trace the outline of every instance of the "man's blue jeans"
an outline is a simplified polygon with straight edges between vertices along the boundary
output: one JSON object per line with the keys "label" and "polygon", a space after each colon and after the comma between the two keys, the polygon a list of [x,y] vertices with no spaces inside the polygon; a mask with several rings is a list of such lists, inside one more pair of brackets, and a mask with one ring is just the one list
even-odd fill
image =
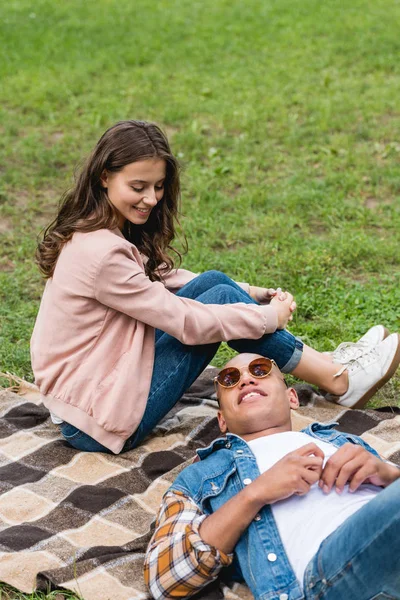
{"label": "man's blue jeans", "polygon": [[[155,356],[152,379],[146,409],[139,427],[126,442],[123,451],[129,450],[137,446],[154,428],[169,411],[205,368],[218,350],[219,343],[194,346],[186,346],[170,335],[157,329],[155,340]],[[198,276],[177,292],[178,296],[194,299],[205,304],[229,304],[241,302],[249,304],[255,302],[245,291],[226,275],[217,271],[208,271]],[[303,345],[301,341],[285,330],[278,330],[271,334],[267,334],[257,340],[231,340],[228,345],[239,352],[255,353],[272,358],[283,372],[291,372],[296,366],[301,358]],[[59,426],[64,437],[73,447],[83,451],[98,452],[110,452],[104,446],[72,425],[64,422]]]}
{"label": "man's blue jeans", "polygon": [[304,579],[304,595],[306,600],[357,600],[400,599],[400,478],[345,521],[340,527],[323,541],[318,551],[306,568]]}

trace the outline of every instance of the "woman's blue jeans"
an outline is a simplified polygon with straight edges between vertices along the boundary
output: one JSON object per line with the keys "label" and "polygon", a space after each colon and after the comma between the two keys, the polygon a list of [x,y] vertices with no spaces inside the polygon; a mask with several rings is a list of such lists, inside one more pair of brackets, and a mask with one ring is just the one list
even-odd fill
{"label": "woman's blue jeans", "polygon": [[400,600],[400,479],[398,479],[345,521],[340,527],[323,541],[318,551],[306,568],[304,579],[304,596],[306,600]]}
{"label": "woman's blue jeans", "polygon": [[[154,428],[175,404],[206,367],[218,350],[219,343],[193,346],[185,345],[170,335],[157,329],[155,340],[155,356],[152,379],[146,409],[139,427],[126,442],[123,451],[127,451],[137,446]],[[301,341],[285,330],[278,330],[271,334],[267,334],[256,340],[232,340],[227,343],[239,353],[255,353],[272,358],[283,372],[291,372],[296,366],[301,358],[303,345]],[[231,304],[240,302],[250,304],[255,302],[245,291],[226,275],[217,271],[208,271],[198,276],[177,292],[178,296],[194,299],[205,304]],[[99,452],[111,452],[98,442],[72,425],[64,422],[59,426],[64,437],[73,447],[82,451]]]}

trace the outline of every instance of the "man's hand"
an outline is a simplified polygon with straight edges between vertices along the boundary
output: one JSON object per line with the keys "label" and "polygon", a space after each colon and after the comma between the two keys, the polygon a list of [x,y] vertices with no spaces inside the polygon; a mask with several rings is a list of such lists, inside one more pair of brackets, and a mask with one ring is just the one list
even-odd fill
{"label": "man's hand", "polygon": [[286,455],[273,466],[257,478],[249,487],[249,493],[251,488],[261,507],[289,497],[293,495],[304,495],[308,493],[312,485],[320,480],[324,458],[324,454],[320,448],[314,443],[310,443]]}
{"label": "man's hand", "polygon": [[263,506],[291,496],[294,494],[303,495],[307,493],[312,485],[319,480],[322,470],[324,454],[314,443],[310,443],[285,456],[267,471],[258,477],[209,516],[201,524],[199,530],[200,535],[205,542],[227,553],[233,552],[237,541]]}
{"label": "man's hand", "polygon": [[384,462],[360,446],[350,443],[346,443],[328,460],[323,470],[319,484],[325,493],[329,493],[335,485],[337,493],[341,493],[348,482],[349,486],[349,491],[353,492],[357,490],[362,483],[369,483],[379,486],[385,487],[400,477],[400,470],[394,466]]}

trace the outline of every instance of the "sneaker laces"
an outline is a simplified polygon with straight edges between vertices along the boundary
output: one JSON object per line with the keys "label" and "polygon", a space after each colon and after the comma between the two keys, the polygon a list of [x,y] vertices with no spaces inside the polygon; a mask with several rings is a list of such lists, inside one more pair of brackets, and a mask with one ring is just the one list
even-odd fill
{"label": "sneaker laces", "polygon": [[367,342],[361,341],[356,342],[343,342],[333,351],[332,355],[333,361],[343,364],[348,362],[351,358],[356,358],[361,356],[367,352],[370,348]]}
{"label": "sneaker laces", "polygon": [[[375,347],[373,347],[368,349],[368,352],[361,352],[359,355],[353,356],[350,358],[343,358],[340,360],[333,361],[343,365],[340,369],[333,377],[339,377],[346,369],[350,372],[357,367],[361,367],[363,370],[370,363],[371,359],[375,358],[378,354]],[[358,342],[352,345],[362,346],[365,350],[368,345],[363,342]],[[352,344],[346,342],[343,344]]]}

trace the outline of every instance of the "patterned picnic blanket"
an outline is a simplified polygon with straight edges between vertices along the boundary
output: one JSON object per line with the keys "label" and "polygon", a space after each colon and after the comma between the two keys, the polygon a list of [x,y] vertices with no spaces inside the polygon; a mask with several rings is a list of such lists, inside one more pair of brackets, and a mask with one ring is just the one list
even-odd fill
{"label": "patterned picnic blanket", "polygon": [[[20,381],[17,392],[1,391],[0,397],[0,580],[28,593],[36,589],[43,590],[64,588],[72,590],[87,600],[134,600],[147,598],[142,575],[143,558],[161,497],[180,470],[194,458],[196,448],[207,446],[218,434],[212,384],[213,369],[207,369],[152,435],[137,449],[119,456],[100,454],[81,453],[68,446],[52,423],[35,387]],[[339,421],[339,429],[360,435],[384,456],[400,464],[400,409],[352,411],[319,399],[314,406],[304,406],[293,414],[295,430],[300,429],[312,421]],[[223,587],[218,583],[206,589],[199,597],[207,598],[251,599],[251,595],[245,586]]]}

